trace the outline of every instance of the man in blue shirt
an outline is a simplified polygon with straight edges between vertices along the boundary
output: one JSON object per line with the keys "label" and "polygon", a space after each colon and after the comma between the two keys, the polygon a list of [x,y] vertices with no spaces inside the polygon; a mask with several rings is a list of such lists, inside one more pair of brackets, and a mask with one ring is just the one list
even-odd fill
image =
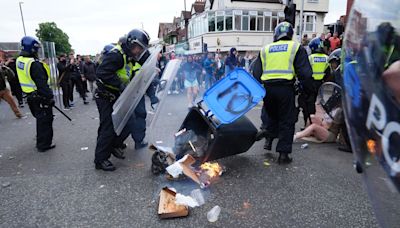
{"label": "man in blue shirt", "polygon": [[203,66],[205,70],[206,74],[205,79],[205,88],[206,90],[210,88],[214,82],[215,63],[213,60],[213,56],[212,53],[208,53],[207,57],[204,61]]}

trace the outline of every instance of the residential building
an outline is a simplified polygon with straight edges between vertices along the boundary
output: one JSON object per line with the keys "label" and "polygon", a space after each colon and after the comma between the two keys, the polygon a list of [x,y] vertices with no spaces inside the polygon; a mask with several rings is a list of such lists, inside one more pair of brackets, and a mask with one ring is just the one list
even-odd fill
{"label": "residential building", "polygon": [[[265,45],[273,41],[273,35],[276,25],[283,21],[285,17],[284,13],[285,5],[281,0],[207,0],[205,3],[204,12],[198,13],[193,13],[188,25],[189,49],[189,53],[198,53],[202,52],[206,44],[208,51],[215,52],[217,51],[226,52],[232,47],[236,47],[239,51],[259,51]],[[329,7],[329,0],[304,0],[303,17],[304,24],[303,29],[303,34],[308,34],[310,38],[313,33],[321,34],[324,29],[323,21]],[[299,39],[299,24],[300,18],[301,0],[293,0],[296,5],[296,18],[295,27],[296,35],[293,39]]]}

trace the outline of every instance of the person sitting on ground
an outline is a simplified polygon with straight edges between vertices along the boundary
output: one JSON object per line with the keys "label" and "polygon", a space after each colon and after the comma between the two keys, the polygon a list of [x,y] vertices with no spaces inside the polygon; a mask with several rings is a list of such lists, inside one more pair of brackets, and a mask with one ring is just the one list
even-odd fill
{"label": "person sitting on ground", "polygon": [[343,124],[343,116],[341,107],[334,108],[331,113],[332,118],[326,113],[324,111],[321,106],[317,104],[315,109],[317,110],[315,115],[311,115],[312,124],[307,127],[302,131],[298,132],[294,135],[294,141],[306,137],[315,137],[318,141],[323,142],[331,143],[332,142],[336,142],[340,129],[341,124]]}

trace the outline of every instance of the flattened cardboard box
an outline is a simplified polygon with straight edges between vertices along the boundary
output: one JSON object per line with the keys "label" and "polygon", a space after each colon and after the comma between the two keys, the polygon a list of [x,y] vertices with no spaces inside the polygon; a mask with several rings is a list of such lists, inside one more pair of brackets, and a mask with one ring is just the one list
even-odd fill
{"label": "flattened cardboard box", "polygon": [[178,206],[175,202],[176,198],[175,199],[176,194],[175,192],[166,187],[165,187],[161,190],[160,195],[160,199],[159,203],[158,214],[161,219],[170,218],[183,217],[188,216],[189,210],[187,206],[179,205]]}

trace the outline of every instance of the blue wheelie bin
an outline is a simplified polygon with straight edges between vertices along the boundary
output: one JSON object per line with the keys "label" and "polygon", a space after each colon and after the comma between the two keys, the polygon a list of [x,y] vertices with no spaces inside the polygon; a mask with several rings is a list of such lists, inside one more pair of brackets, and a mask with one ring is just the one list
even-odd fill
{"label": "blue wheelie bin", "polygon": [[197,135],[206,138],[207,145],[203,146],[203,150],[199,158],[201,162],[213,160],[245,152],[254,144],[257,129],[249,119],[244,115],[260,102],[265,95],[265,90],[261,84],[256,80],[246,71],[238,68],[233,71],[205,92],[203,100],[190,110],[183,122],[180,129],[192,130]]}

